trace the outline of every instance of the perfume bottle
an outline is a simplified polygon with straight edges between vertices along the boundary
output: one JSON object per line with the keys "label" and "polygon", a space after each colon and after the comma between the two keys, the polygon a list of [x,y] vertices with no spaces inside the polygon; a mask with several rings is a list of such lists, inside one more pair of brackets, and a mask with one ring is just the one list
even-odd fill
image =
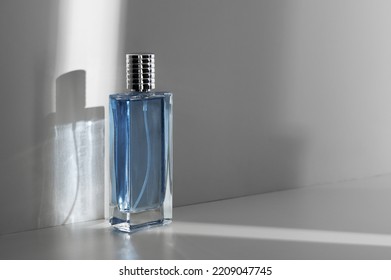
{"label": "perfume bottle", "polygon": [[111,183],[110,222],[113,227],[121,231],[130,232],[145,228],[169,223],[172,219],[172,94],[168,92],[159,92],[153,91],[155,87],[155,54],[126,54],[126,64],[127,92],[109,95],[110,115],[110,171]]}

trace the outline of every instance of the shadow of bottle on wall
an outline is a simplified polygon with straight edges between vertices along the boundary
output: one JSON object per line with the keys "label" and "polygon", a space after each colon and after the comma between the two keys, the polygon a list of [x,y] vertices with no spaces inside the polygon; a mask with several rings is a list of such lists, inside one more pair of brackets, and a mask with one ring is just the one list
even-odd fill
{"label": "shadow of bottle on wall", "polygon": [[86,84],[86,72],[82,70],[76,70],[62,75],[56,79],[56,112],[51,114],[46,118],[47,124],[45,126],[47,139],[43,153],[43,188],[41,194],[38,221],[38,228],[103,218],[104,212],[104,107],[85,108]]}

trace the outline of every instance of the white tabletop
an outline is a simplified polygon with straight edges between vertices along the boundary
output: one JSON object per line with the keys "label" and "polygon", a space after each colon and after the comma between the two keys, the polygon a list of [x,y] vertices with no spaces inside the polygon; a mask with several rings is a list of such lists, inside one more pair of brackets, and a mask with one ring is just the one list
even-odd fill
{"label": "white tabletop", "polygon": [[380,176],[368,179],[354,180],[331,185],[288,190],[175,208],[174,213],[174,222],[168,226],[141,231],[129,235],[112,230],[107,221],[102,220],[5,235],[0,236],[0,259],[391,259],[391,224],[389,220],[391,209],[391,176]]}

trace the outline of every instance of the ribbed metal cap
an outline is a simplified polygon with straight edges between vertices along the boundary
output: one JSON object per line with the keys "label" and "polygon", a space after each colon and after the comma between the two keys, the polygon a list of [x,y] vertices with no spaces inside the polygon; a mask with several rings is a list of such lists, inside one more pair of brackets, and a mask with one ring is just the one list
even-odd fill
{"label": "ribbed metal cap", "polygon": [[133,91],[137,91],[142,92],[149,91],[155,88],[155,54],[126,54],[126,79],[127,89]]}

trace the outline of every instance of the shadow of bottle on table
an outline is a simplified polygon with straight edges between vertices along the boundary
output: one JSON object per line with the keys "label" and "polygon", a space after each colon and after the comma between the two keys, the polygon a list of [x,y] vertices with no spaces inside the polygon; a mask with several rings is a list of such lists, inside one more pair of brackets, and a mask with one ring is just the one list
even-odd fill
{"label": "shadow of bottle on table", "polygon": [[38,221],[38,228],[103,218],[104,214],[104,107],[85,108],[86,84],[86,72],[82,70],[76,70],[62,75],[56,79],[56,112],[49,115],[46,119],[46,144],[42,152],[43,166],[43,188],[41,194]]}

